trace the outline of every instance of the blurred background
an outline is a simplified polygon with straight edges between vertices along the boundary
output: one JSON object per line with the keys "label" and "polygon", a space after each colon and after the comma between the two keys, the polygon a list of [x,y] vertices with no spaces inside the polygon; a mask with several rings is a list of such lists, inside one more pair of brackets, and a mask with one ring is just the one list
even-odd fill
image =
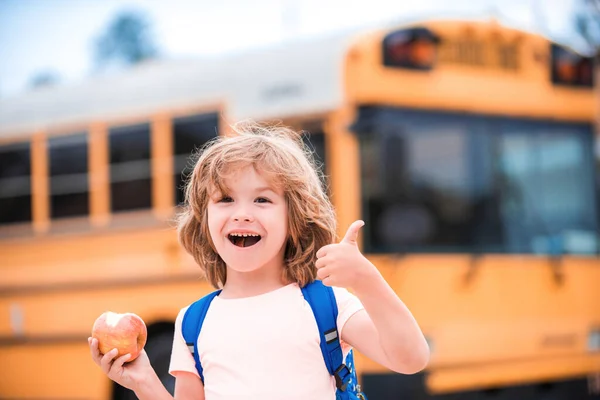
{"label": "blurred background", "polygon": [[147,352],[164,385],[172,392],[174,383],[168,372],[174,321],[179,309],[212,290],[195,264],[176,241],[175,218],[183,203],[183,190],[195,150],[240,119],[282,123],[302,131],[322,173],[337,212],[340,236],[356,218],[366,220],[360,247],[413,312],[429,341],[433,357],[426,371],[413,375],[398,375],[357,354],[357,366],[368,399],[600,399],[600,287],[599,186],[600,146],[596,136],[600,116],[598,58],[600,46],[600,2],[594,0],[462,1],[423,0],[419,2],[327,0],[182,1],[0,0],[0,399],[135,399],[133,394],[108,380],[90,359],[86,340],[96,317],[106,310],[138,313],[148,324]]}
{"label": "blurred background", "polygon": [[[450,3],[434,0],[418,2],[395,2],[376,0],[367,5],[359,1],[330,0],[326,2],[283,0],[232,1],[216,4],[203,2],[177,1],[169,4],[157,1],[31,1],[2,0],[1,26],[2,54],[0,93],[3,98],[22,93],[31,88],[54,84],[74,84],[94,76],[149,60],[182,60],[235,52],[348,30],[387,25],[406,20],[444,17],[495,18],[511,26],[543,34],[584,51],[588,51],[580,20],[586,20],[589,12],[584,2],[576,0],[523,1],[507,0],[470,2],[461,0]],[[594,24],[588,29],[597,34]]]}

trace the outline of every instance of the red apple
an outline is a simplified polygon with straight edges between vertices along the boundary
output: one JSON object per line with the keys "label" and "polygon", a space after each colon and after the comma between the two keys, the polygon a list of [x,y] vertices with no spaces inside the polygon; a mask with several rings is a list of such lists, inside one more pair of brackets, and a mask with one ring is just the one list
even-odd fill
{"label": "red apple", "polygon": [[94,323],[92,330],[92,337],[98,339],[98,346],[101,353],[105,354],[115,348],[119,349],[117,357],[130,353],[131,357],[128,361],[132,361],[139,356],[147,340],[147,329],[143,320],[137,315],[133,313],[127,313],[121,314],[108,311],[99,316]]}

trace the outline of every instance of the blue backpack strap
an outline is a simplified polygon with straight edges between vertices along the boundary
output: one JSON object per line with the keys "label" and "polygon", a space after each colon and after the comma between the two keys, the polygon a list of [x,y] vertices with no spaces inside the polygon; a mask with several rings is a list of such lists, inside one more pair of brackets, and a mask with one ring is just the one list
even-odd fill
{"label": "blue backpack strap", "polygon": [[335,377],[336,384],[338,391],[345,392],[352,377],[352,373],[343,362],[343,354],[337,329],[337,318],[338,312],[336,299],[332,288],[324,285],[321,281],[315,281],[302,288],[302,292],[306,300],[309,304],[313,312],[319,329],[321,350],[329,373]]}
{"label": "blue backpack strap", "polygon": [[207,295],[191,304],[184,315],[182,322],[182,333],[189,350],[193,354],[197,371],[203,383],[204,382],[203,369],[201,364],[197,346],[198,339],[202,325],[211,302],[222,290],[217,290]]}

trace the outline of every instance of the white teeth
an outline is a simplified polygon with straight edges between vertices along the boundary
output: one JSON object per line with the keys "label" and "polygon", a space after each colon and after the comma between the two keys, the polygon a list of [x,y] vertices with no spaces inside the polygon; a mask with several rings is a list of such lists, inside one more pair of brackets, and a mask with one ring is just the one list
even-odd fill
{"label": "white teeth", "polygon": [[251,236],[252,237],[256,237],[261,236],[257,234],[245,233],[230,233],[230,236],[245,237]]}

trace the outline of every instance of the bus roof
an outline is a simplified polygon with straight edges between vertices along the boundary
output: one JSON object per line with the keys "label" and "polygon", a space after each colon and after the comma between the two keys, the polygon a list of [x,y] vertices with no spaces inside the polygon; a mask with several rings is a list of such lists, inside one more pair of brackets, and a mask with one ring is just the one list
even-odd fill
{"label": "bus roof", "polygon": [[36,89],[12,98],[0,100],[0,138],[52,128],[57,126],[108,120],[133,115],[147,115],[156,111],[184,109],[189,107],[224,106],[222,110],[226,119],[236,120],[251,117],[257,119],[278,118],[293,114],[322,112],[337,107],[342,99],[342,86],[341,75],[344,53],[350,35],[346,33],[257,49],[241,53],[192,60],[148,62],[116,74],[94,77],[77,84]]}
{"label": "bus roof", "polygon": [[[339,107],[343,98],[342,74],[344,57],[353,39],[358,32],[388,30],[417,23],[426,25],[430,22],[445,20],[449,22],[490,22],[489,18],[452,18],[446,19],[396,21],[393,25],[381,24],[376,27],[357,27],[337,34],[294,40],[272,46],[231,54],[188,60],[161,60],[144,63],[118,73],[95,76],[76,84],[35,89],[12,98],[0,99],[0,139],[70,126],[86,125],[92,121],[105,121],[148,116],[153,113],[203,108],[207,112],[211,106],[224,113],[223,117],[230,122],[245,118],[262,119],[274,119],[297,115],[324,113]],[[506,29],[516,29],[499,22]]]}

